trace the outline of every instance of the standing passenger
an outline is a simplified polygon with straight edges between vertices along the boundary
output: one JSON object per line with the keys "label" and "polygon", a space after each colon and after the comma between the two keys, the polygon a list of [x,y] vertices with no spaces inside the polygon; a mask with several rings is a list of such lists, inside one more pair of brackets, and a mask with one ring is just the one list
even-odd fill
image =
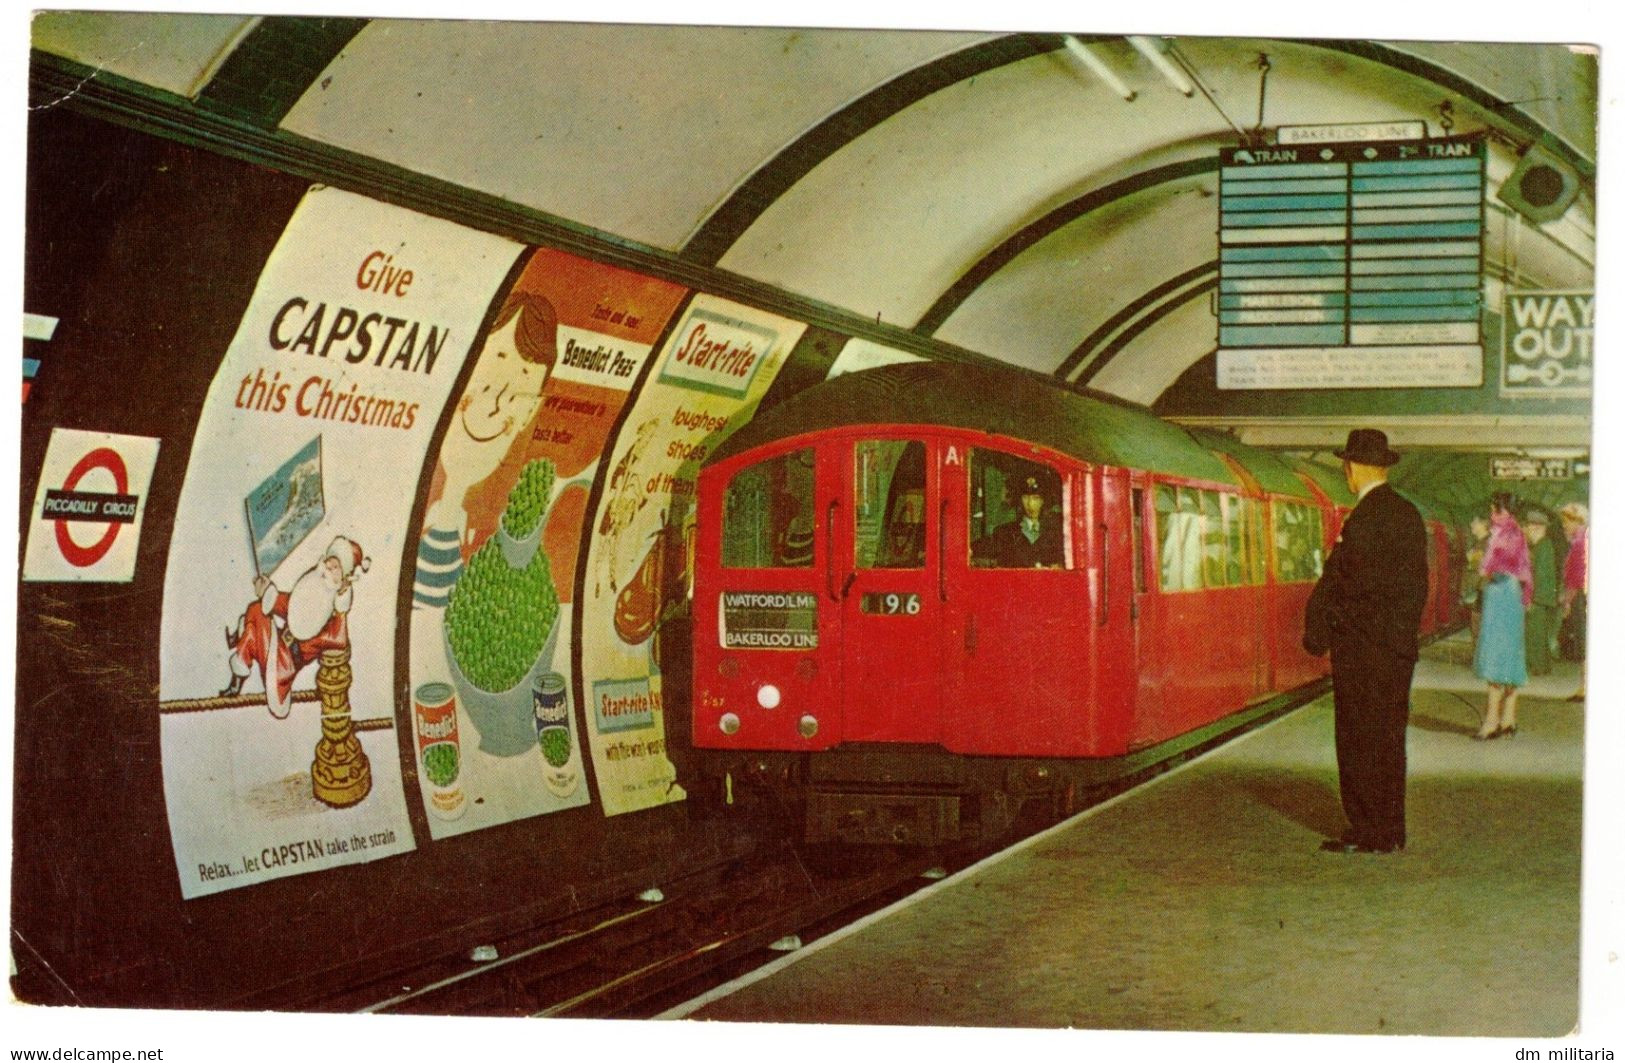
{"label": "standing passenger", "polygon": [[1358,497],[1307,604],[1303,645],[1311,654],[1331,653],[1334,694],[1334,733],[1342,803],[1349,826],[1340,837],[1323,841],[1321,850],[1338,853],[1392,853],[1405,847],[1405,743],[1411,681],[1418,654],[1418,631],[1427,596],[1427,547],[1425,527],[1417,508],[1386,484],[1387,469],[1400,459],[1381,430],[1352,429],[1345,448],[1337,452],[1349,487]]}
{"label": "standing passenger", "polygon": [[1507,492],[1497,492],[1491,499],[1491,532],[1488,548],[1481,564],[1483,613],[1481,632],[1474,658],[1474,672],[1488,683],[1486,715],[1474,737],[1481,741],[1515,734],[1518,688],[1527,683],[1524,634],[1525,612],[1533,600],[1534,586],[1528,548],[1513,511],[1513,496]]}
{"label": "standing passenger", "polygon": [[1468,606],[1471,636],[1475,646],[1479,636],[1482,614],[1481,578],[1478,571],[1487,547],[1489,532],[1489,522],[1484,516],[1474,516],[1470,523],[1471,542],[1466,550],[1461,580],[1463,602]]}
{"label": "standing passenger", "polygon": [[1560,599],[1562,614],[1560,645],[1564,659],[1581,662],[1580,686],[1576,693],[1569,697],[1568,701],[1581,702],[1585,701],[1585,685],[1584,666],[1587,621],[1588,509],[1583,503],[1570,502],[1558,514],[1570,547],[1564,566],[1563,590]]}
{"label": "standing passenger", "polygon": [[1525,615],[1525,654],[1529,675],[1544,676],[1552,671],[1551,641],[1554,636],[1558,611],[1558,581],[1555,552],[1552,541],[1547,537],[1549,517],[1543,510],[1532,508],[1525,513],[1524,534],[1528,543],[1533,586],[1533,601]]}

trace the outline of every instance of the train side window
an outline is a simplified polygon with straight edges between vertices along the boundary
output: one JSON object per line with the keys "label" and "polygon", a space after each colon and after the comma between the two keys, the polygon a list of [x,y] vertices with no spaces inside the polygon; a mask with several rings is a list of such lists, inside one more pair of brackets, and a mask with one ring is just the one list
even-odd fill
{"label": "train side window", "polygon": [[1226,571],[1227,542],[1222,509],[1221,496],[1216,491],[1199,491],[1203,530],[1202,534],[1203,582],[1206,587],[1222,587],[1227,584]]}
{"label": "train side window", "polygon": [[[969,498],[968,511],[971,564],[977,568],[1071,568],[1067,529],[1071,504],[1060,472],[1047,464],[995,450],[972,448],[969,459]],[[1035,496],[1041,501],[1034,503],[1026,500]]]}
{"label": "train side window", "polygon": [[1197,490],[1159,483],[1156,489],[1157,530],[1160,566],[1160,586],[1163,591],[1197,590],[1202,588],[1202,518]]}
{"label": "train side window", "polygon": [[1308,580],[1317,581],[1322,574],[1323,567],[1324,536],[1321,511],[1311,506],[1306,506],[1307,522],[1310,526],[1308,564]]}
{"label": "train side window", "polygon": [[807,448],[754,464],[734,474],[725,491],[722,537],[722,565],[728,568],[807,568],[813,565],[815,523],[814,506],[814,450]]}
{"label": "train side window", "polygon": [[1275,548],[1275,575],[1279,582],[1314,582],[1321,575],[1323,534],[1320,510],[1312,506],[1288,502],[1279,502],[1274,505],[1273,536]]}
{"label": "train side window", "polygon": [[855,563],[857,568],[923,569],[926,553],[925,447],[920,441],[866,440],[858,442],[854,451],[854,481]]}
{"label": "train side window", "polygon": [[1246,545],[1243,500],[1237,495],[1226,493],[1221,495],[1224,512],[1225,529],[1227,540],[1226,567],[1226,584],[1232,586],[1245,585],[1244,563],[1246,558]]}
{"label": "train side window", "polygon": [[1248,582],[1252,585],[1263,585],[1266,580],[1267,560],[1265,554],[1265,538],[1263,528],[1263,510],[1261,502],[1254,499],[1244,499],[1244,510],[1246,518],[1247,534]]}

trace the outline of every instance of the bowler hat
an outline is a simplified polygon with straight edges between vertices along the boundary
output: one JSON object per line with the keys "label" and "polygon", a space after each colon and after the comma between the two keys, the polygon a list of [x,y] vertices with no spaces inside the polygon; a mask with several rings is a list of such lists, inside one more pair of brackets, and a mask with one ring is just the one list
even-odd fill
{"label": "bowler hat", "polygon": [[1389,448],[1386,435],[1383,431],[1374,429],[1354,429],[1349,432],[1346,447],[1333,453],[1342,460],[1363,465],[1385,467],[1398,463],[1401,456]]}

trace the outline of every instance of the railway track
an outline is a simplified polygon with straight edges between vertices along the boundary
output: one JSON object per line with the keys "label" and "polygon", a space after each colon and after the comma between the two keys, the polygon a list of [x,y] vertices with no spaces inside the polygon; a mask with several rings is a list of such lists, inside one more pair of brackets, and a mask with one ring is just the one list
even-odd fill
{"label": "railway track", "polygon": [[1015,834],[993,843],[938,849],[857,847],[811,854],[788,840],[797,830],[791,816],[763,817],[749,825],[758,841],[744,856],[697,867],[642,894],[573,913],[460,956],[442,958],[326,1002],[334,1010],[431,1015],[649,1018],[780,957],[786,942],[809,943],[1072,814],[1121,793],[1312,700],[1327,689],[1322,682],[1230,718],[1233,725],[1206,733],[1200,741],[1169,748],[1163,758],[1137,763],[1133,772],[1091,791],[1069,808],[1026,820]]}

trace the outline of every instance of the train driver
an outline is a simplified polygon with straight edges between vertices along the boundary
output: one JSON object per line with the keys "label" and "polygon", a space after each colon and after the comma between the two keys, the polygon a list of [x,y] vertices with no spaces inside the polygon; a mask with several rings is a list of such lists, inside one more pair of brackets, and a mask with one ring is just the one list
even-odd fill
{"label": "train driver", "polygon": [[1063,562],[1063,540],[1058,516],[1048,513],[1049,502],[1037,476],[1026,476],[1019,481],[1019,502],[1021,513],[1019,517],[997,528],[989,537],[983,552],[998,568],[1060,567]]}

